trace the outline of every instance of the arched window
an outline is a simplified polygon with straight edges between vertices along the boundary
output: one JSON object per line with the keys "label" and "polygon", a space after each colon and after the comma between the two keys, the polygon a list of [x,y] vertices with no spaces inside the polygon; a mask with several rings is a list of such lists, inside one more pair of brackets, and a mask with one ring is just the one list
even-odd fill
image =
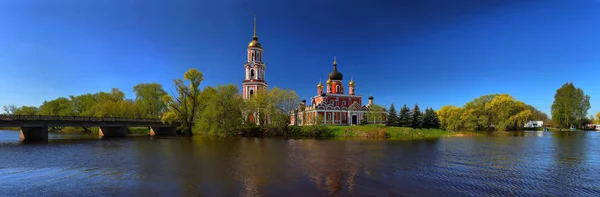
{"label": "arched window", "polygon": [[333,105],[334,103],[334,101],[332,100],[330,100],[330,104]]}
{"label": "arched window", "polygon": [[340,90],[340,86],[338,84],[336,87],[336,92],[338,92],[339,94]]}
{"label": "arched window", "polygon": [[255,54],[256,53],[252,52],[252,61],[255,61]]}
{"label": "arched window", "polygon": [[253,68],[250,73],[251,79],[254,79],[255,75],[254,70]]}
{"label": "arched window", "polygon": [[342,101],[342,105],[345,106],[346,106],[346,101]]}
{"label": "arched window", "polygon": [[250,96],[252,96],[254,92],[254,90],[252,89],[250,89]]}

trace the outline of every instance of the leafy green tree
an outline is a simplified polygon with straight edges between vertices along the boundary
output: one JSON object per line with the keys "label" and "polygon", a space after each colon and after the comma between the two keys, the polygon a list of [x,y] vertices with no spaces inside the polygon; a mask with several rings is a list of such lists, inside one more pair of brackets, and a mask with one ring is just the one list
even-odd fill
{"label": "leafy green tree", "polygon": [[453,106],[443,106],[440,110],[436,111],[439,118],[441,127],[444,129],[452,131],[457,131],[461,129],[462,127],[463,122],[461,119],[461,115],[463,114],[463,110],[459,107]]}
{"label": "leafy green tree", "polygon": [[199,111],[200,115],[197,119],[196,129],[200,131],[208,132],[219,135],[224,135],[226,136],[239,134],[241,127],[243,124],[242,107],[243,101],[236,85],[220,85],[215,88],[207,87],[202,91],[200,98],[200,104]]}
{"label": "leafy green tree", "polygon": [[595,117],[596,122],[594,123],[599,124],[600,124],[600,113],[599,111],[597,115],[596,113],[596,119]]}
{"label": "leafy green tree", "polygon": [[18,108],[14,105],[7,105],[3,106],[3,108],[5,112],[5,114],[11,115],[16,113],[15,112],[17,109]]}
{"label": "leafy green tree", "polygon": [[412,125],[412,118],[410,112],[411,112],[409,108],[408,108],[405,103],[401,109],[400,108],[399,119],[399,126],[404,127],[411,127]]}
{"label": "leafy green tree", "polygon": [[65,116],[72,116],[76,115],[70,100],[64,97],[60,97],[56,99],[49,101],[44,101],[42,105],[40,106],[39,111],[39,115],[44,115]]}
{"label": "leafy green tree", "polygon": [[296,93],[292,90],[282,89],[275,87],[268,91],[259,91],[253,95],[245,105],[244,112],[248,114],[256,114],[255,120],[259,123],[260,127],[271,126],[277,128],[281,131],[285,131],[290,123],[290,118],[294,109],[296,109],[300,101]]}
{"label": "leafy green tree", "polygon": [[163,100],[168,107],[168,111],[163,114],[162,118],[163,122],[167,122],[171,123],[175,121],[182,121],[183,135],[192,136],[192,128],[194,128],[195,121],[200,108],[200,104],[199,99],[201,92],[199,88],[200,84],[203,80],[203,74],[194,68],[190,68],[184,75],[184,80],[189,81],[189,86],[186,85],[183,80],[179,79],[174,80],[178,95],[171,96],[167,95],[163,96]]}
{"label": "leafy green tree", "polygon": [[399,120],[397,112],[395,108],[394,104],[391,104],[389,110],[386,123],[387,126],[399,126]]}
{"label": "leafy green tree", "polygon": [[557,89],[554,97],[554,101],[551,108],[552,120],[558,124],[560,128],[566,128],[574,125],[580,120],[587,116],[587,112],[590,108],[590,96],[584,94],[583,90],[574,86],[573,83],[568,82],[563,85],[558,89]]}
{"label": "leafy green tree", "polygon": [[38,111],[38,108],[34,106],[24,106],[17,108],[14,112],[15,115],[37,115]]}
{"label": "leafy green tree", "polygon": [[376,124],[383,121],[385,117],[385,108],[379,105],[375,104],[374,104],[369,107],[369,110],[367,114],[368,121],[371,123],[375,123]]}
{"label": "leafy green tree", "polygon": [[76,115],[83,116],[94,116],[95,114],[94,108],[96,104],[97,106],[98,100],[98,95],[100,94],[91,94],[87,93],[89,94],[84,94],[76,96],[69,96],[74,109]]}
{"label": "leafy green tree", "polygon": [[422,126],[423,120],[422,113],[420,110],[419,106],[416,103],[412,111],[411,112],[412,119],[411,122],[411,127],[414,128],[421,128]]}
{"label": "leafy green tree", "polygon": [[265,91],[257,91],[252,95],[250,99],[245,103],[243,112],[245,113],[245,120],[250,121],[250,116],[254,116],[254,122],[247,122],[253,124],[258,124],[261,130],[268,126],[269,112],[271,112],[274,106],[270,102],[269,94]]}
{"label": "leafy green tree", "polygon": [[271,112],[269,116],[271,120],[271,124],[276,126],[281,129],[286,130],[288,126],[291,122],[290,121],[291,116],[294,110],[299,106],[300,100],[295,91],[288,89],[280,89],[275,87],[269,91],[269,100],[272,105],[273,109],[269,110]]}
{"label": "leafy green tree", "polygon": [[116,88],[113,88],[110,93],[102,92],[98,93],[96,106],[95,104],[92,109],[95,117],[101,117],[124,118],[139,118],[142,116],[136,105],[134,101],[129,99],[125,99],[124,92]]}
{"label": "leafy green tree", "polygon": [[133,88],[136,95],[135,103],[141,112],[144,118],[159,118],[165,112],[167,107],[165,103],[163,102],[162,97],[167,94],[163,88],[161,84],[155,83],[142,83],[138,84]]}

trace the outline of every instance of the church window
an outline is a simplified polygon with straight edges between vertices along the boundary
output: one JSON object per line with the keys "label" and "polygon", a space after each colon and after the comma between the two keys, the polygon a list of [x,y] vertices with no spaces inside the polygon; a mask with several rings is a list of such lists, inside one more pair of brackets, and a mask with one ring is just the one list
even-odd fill
{"label": "church window", "polygon": [[252,68],[250,75],[251,75],[251,79],[254,79],[255,74],[253,69]]}
{"label": "church window", "polygon": [[336,92],[338,92],[339,94],[340,90],[340,86],[338,84],[336,87]]}
{"label": "church window", "polygon": [[346,106],[346,101],[342,101],[342,105],[345,106]]}
{"label": "church window", "polygon": [[330,100],[330,104],[333,105],[334,103],[334,101],[332,100]]}
{"label": "church window", "polygon": [[254,90],[252,89],[250,89],[250,96],[252,96],[254,92]]}

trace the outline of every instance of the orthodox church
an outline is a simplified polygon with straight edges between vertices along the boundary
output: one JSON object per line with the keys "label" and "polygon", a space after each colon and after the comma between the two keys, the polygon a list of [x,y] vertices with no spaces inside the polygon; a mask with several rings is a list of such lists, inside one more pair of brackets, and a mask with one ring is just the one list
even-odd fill
{"label": "orthodox church", "polygon": [[[369,110],[373,104],[373,96],[368,97],[369,103],[366,105],[362,105],[362,96],[355,95],[355,83],[352,79],[348,84],[348,94],[344,93],[345,88],[342,82],[344,75],[337,70],[337,62],[334,56],[333,69],[329,74],[325,87],[320,81],[317,87],[318,94],[311,98],[311,104],[307,105],[306,100],[302,101],[297,110],[294,111],[291,117],[291,125],[311,125],[317,123],[318,117],[322,117],[323,124],[336,125],[357,125],[362,119],[366,117]],[[247,61],[244,65],[245,71],[245,77],[242,83],[242,96],[244,100],[250,99],[253,95],[263,91],[268,91],[268,86],[265,77],[265,72],[266,66],[263,61],[263,49],[256,34],[256,19],[254,19],[254,34],[247,48]],[[249,122],[260,122],[258,114],[251,113],[246,117]],[[381,120],[371,120],[370,123],[385,123],[385,112],[377,112],[383,114]],[[268,121],[269,117],[265,117]]]}
{"label": "orthodox church", "polygon": [[[311,104],[307,105],[306,100],[302,101],[297,110],[295,110],[291,117],[291,125],[310,125],[319,123],[333,125],[354,125],[359,124],[362,119],[367,117],[373,104],[373,96],[368,97],[368,105],[362,105],[362,96],[355,95],[355,82],[351,79],[348,84],[348,93],[344,94],[345,88],[343,82],[343,74],[338,71],[337,66],[337,62],[334,56],[333,69],[329,74],[325,87],[320,81],[317,87],[317,95],[310,98]],[[372,124],[378,124],[385,123],[386,113],[385,111],[372,112],[382,114],[379,118],[373,118],[368,121]]]}

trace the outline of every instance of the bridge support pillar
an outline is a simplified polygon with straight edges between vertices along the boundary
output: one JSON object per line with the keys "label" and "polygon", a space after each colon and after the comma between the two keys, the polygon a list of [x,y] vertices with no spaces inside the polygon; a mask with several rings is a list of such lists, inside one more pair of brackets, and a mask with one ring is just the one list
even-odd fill
{"label": "bridge support pillar", "polygon": [[176,134],[176,127],[150,127],[150,136],[175,136]]}
{"label": "bridge support pillar", "polygon": [[99,137],[122,137],[126,136],[127,132],[127,128],[125,127],[99,127]]}
{"label": "bridge support pillar", "polygon": [[44,140],[48,140],[48,127],[21,127],[20,130],[20,139],[25,141]]}

